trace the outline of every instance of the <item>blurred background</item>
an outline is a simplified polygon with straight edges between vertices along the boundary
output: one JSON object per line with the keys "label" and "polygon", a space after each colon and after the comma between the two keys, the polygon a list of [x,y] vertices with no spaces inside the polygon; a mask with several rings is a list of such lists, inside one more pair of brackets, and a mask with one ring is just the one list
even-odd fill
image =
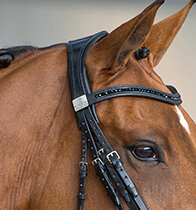
{"label": "blurred background", "polygon": [[[42,47],[71,40],[93,34],[102,30],[106,30],[110,32],[118,26],[132,18],[142,11],[148,5],[153,1],[151,0],[0,0],[0,48],[9,47],[20,45],[32,45]],[[156,69],[158,73],[162,78],[166,84],[171,84],[175,86],[182,95],[183,105],[194,120],[196,120],[196,57],[195,53],[196,45],[195,39],[196,35],[196,29],[195,25],[196,15],[196,5],[194,5],[184,25],[166,54],[164,58]],[[156,18],[156,22],[169,16],[185,6],[189,0],[167,0],[160,9]]]}

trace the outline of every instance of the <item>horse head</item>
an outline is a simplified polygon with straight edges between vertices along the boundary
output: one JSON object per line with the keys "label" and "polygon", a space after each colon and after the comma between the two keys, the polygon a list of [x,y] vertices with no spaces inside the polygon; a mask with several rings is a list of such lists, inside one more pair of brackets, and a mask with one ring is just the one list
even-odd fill
{"label": "horse head", "polygon": [[[67,48],[63,45],[48,48],[42,49],[30,47],[26,47],[0,51],[0,111],[1,115],[0,124],[0,209],[77,209],[78,178],[81,146],[81,134],[77,126],[75,115],[71,102],[68,74]],[[194,209],[196,191],[195,182],[196,167],[196,128],[194,123],[181,105],[176,106],[147,98],[125,96],[103,101],[96,104],[96,110],[101,129],[111,145],[120,155],[126,171],[135,184],[139,193],[149,209]],[[157,11],[164,0],[157,0],[137,16],[119,27],[93,45],[88,52],[85,63],[91,87],[93,91],[112,86],[128,84],[146,86],[170,93],[168,89],[153,68],[157,65],[182,25],[195,0],[191,0],[189,4],[177,13],[153,26],[153,22]],[[91,164],[88,171],[86,209],[111,209],[115,208],[98,179]]]}
{"label": "horse head", "polygon": [[[136,97],[124,97],[111,99],[97,104],[96,108],[101,127],[110,143],[119,153],[123,161],[129,175],[133,179],[141,194],[150,209],[193,209],[195,204],[194,196],[196,193],[196,189],[194,184],[196,168],[196,158],[195,154],[196,146],[196,133],[195,124],[186,112],[181,105],[177,106],[173,106],[149,99]],[[97,43],[91,48],[88,54],[86,62],[88,73],[93,91],[112,86],[128,84],[142,85],[158,89],[169,93],[169,91],[161,79],[153,69],[159,62],[167,50],[172,41],[182,25],[191,7],[195,1],[191,1],[187,6],[172,16],[154,25],[153,22],[156,12],[163,1],[157,1],[137,16],[119,27]]]}

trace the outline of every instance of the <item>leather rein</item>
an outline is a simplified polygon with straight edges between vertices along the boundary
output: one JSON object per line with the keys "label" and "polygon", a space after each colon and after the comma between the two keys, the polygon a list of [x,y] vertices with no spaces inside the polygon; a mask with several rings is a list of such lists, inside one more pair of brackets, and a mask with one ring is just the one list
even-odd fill
{"label": "leather rein", "polygon": [[113,150],[99,126],[99,121],[97,115],[96,116],[95,103],[96,103],[116,97],[125,96],[133,96],[149,98],[174,105],[178,105],[182,103],[180,95],[173,86],[167,86],[172,93],[172,95],[153,88],[136,85],[125,85],[115,86],[92,92],[89,83],[85,66],[85,59],[90,47],[102,38],[107,36],[108,32],[104,31],[91,36],[66,43],[68,54],[69,79],[71,91],[72,102],[76,115],[78,126],[82,133],[82,159],[80,163],[80,181],[78,199],[78,210],[82,210],[84,206],[84,201],[86,198],[85,190],[87,173],[87,148],[90,148],[93,160],[92,163],[100,180],[112,201],[118,210],[125,210],[119,196],[121,196],[125,201],[128,207],[132,210],[146,210],[148,209],[138,192],[134,184],[123,167],[123,164],[117,152]]}

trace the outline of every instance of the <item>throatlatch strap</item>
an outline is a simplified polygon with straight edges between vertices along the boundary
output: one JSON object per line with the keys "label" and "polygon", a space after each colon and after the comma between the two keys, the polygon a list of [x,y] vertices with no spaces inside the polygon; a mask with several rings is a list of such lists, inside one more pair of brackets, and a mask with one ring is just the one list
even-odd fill
{"label": "throatlatch strap", "polygon": [[[128,206],[131,210],[146,210],[148,209],[139,194],[134,184],[126,172],[120,159],[120,157],[117,152],[113,150],[100,128],[98,124],[99,122],[96,115],[94,104],[111,98],[123,96],[132,96],[149,98],[174,105],[182,103],[180,96],[174,87],[170,86],[166,86],[173,94],[169,94],[153,88],[135,85],[124,85],[109,87],[92,93],[89,83],[85,66],[85,59],[89,49],[95,43],[108,34],[104,31],[88,37],[81,39],[67,43],[68,58],[69,78],[73,107],[76,113],[77,121],[79,129],[82,131],[82,160],[80,164],[80,184],[78,198],[78,209],[82,210],[84,206],[84,201],[86,197],[85,193],[85,189],[87,173],[87,146],[90,148],[93,159],[92,163],[96,171],[96,173],[99,177],[108,194],[118,210],[125,210],[115,188],[116,187],[120,195],[126,202]],[[113,186],[112,182],[114,183],[115,187]]]}

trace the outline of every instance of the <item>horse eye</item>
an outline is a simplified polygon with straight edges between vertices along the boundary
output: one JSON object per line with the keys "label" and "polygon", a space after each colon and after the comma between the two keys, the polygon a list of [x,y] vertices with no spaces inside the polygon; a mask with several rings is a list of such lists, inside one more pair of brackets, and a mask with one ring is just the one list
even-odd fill
{"label": "horse eye", "polygon": [[153,147],[144,145],[136,145],[134,146],[130,149],[134,157],[140,160],[145,161],[158,161],[159,159],[159,157],[155,151]]}

